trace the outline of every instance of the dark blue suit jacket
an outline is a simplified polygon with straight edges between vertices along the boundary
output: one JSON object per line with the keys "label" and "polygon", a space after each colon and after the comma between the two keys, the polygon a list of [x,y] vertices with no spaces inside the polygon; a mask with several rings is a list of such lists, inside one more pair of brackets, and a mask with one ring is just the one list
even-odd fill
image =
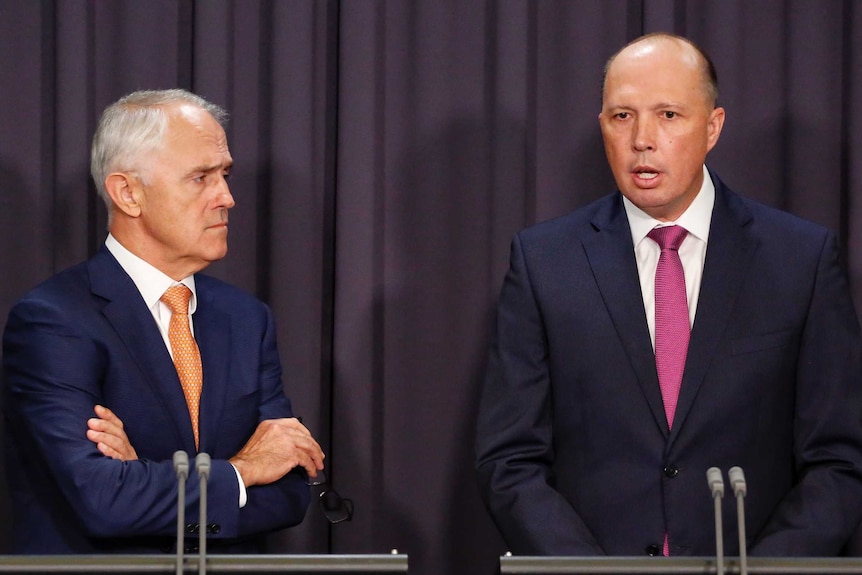
{"label": "dark blue suit jacket", "polygon": [[[134,284],[104,246],[94,258],[59,274],[29,292],[10,312],[3,343],[7,429],[7,461],[14,521],[14,551],[26,553],[171,552],[176,530],[177,483],[171,457],[176,450],[184,449],[193,457],[196,451],[188,412],[175,368],[151,314]],[[195,277],[198,302],[193,321],[202,359],[204,380],[200,411],[200,449],[213,457],[208,490],[208,522],[216,527],[209,546],[213,552],[259,552],[263,533],[301,522],[310,499],[303,476],[295,471],[273,485],[248,488],[248,504],[240,510],[237,476],[227,459],[239,451],[261,420],[292,416],[290,403],[283,391],[275,330],[270,310],[257,299],[218,280],[200,274]],[[85,434],[96,403],[108,407],[119,416],[140,460],[123,462],[102,456]],[[198,521],[199,481],[193,470],[188,480],[186,518],[193,523]]]}
{"label": "dark blue suit jacket", "polygon": [[[478,423],[477,462],[480,485],[489,510],[513,553],[544,555],[636,555],[660,549],[665,532],[670,534],[671,555],[715,554],[713,505],[704,474],[709,467],[742,466],[748,483],[747,526],[751,554],[828,556],[838,554],[862,515],[862,346],[857,319],[838,260],[835,236],[824,228],[737,196],[714,177],[716,195],[701,289],[673,430],[667,429],[628,222],[619,192],[566,216],[525,230],[513,239],[510,267],[503,286]],[[738,554],[734,497],[724,498],[726,551]]]}

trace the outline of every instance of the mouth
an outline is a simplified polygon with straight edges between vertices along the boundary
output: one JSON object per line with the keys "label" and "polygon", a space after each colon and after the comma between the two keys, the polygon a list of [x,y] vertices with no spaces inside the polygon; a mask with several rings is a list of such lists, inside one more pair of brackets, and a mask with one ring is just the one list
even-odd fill
{"label": "mouth", "polygon": [[645,179],[652,179],[658,176],[661,171],[650,165],[638,165],[633,168],[632,173],[637,177]]}
{"label": "mouth", "polygon": [[656,184],[661,174],[661,171],[651,166],[636,166],[631,172],[632,176],[636,183],[649,188],[651,185]]}

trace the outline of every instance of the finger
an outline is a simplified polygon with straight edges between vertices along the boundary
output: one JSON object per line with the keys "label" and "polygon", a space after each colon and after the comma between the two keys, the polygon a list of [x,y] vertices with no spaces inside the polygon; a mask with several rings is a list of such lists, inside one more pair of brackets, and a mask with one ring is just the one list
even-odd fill
{"label": "finger", "polygon": [[116,435],[125,437],[125,433],[122,428],[115,423],[107,420],[96,418],[92,418],[87,421],[88,428],[97,431]]}
{"label": "finger", "polygon": [[297,464],[305,468],[308,473],[313,477],[315,476],[317,471],[324,468],[323,460],[325,456],[317,443],[313,441],[304,444],[298,443],[294,445],[294,457],[298,457],[301,463]]}
{"label": "finger", "polygon": [[310,432],[303,426],[300,423],[298,428],[294,425],[288,424],[286,425],[281,425],[280,427],[284,434],[294,440],[301,441],[309,441],[315,444],[318,444],[316,440]]}
{"label": "finger", "polygon": [[104,445],[117,452],[124,448],[125,444],[121,439],[111,434],[92,430],[88,430],[87,437],[90,441],[99,445]]}
{"label": "finger", "polygon": [[306,436],[311,437],[312,435],[309,429],[305,426],[296,418],[284,418],[286,419],[276,420],[282,425],[286,426],[290,431],[297,432],[301,434]]}
{"label": "finger", "polygon": [[318,469],[319,469],[313,459],[307,456],[300,457],[299,467],[300,465],[309,477],[314,478],[317,476]]}
{"label": "finger", "polygon": [[101,419],[106,419],[113,415],[113,412],[108,408],[98,404],[94,406],[94,411],[98,417],[103,418]]}
{"label": "finger", "polygon": [[124,452],[118,451],[103,443],[99,443],[97,446],[102,454],[113,459],[124,461],[137,460],[136,452],[132,451],[128,453]]}
{"label": "finger", "polygon": [[316,442],[312,441],[311,443],[304,445],[298,445],[297,447],[309,457],[317,469],[323,469],[323,462],[325,458],[325,455],[320,447]]}
{"label": "finger", "polygon": [[107,443],[102,440],[104,434],[92,431],[87,431],[87,438],[96,445],[96,448],[105,456],[117,459],[120,455],[118,451]]}
{"label": "finger", "polygon": [[295,447],[301,450],[308,454],[315,462],[319,463],[321,470],[322,468],[322,463],[325,458],[325,454],[317,441],[312,438],[299,438],[295,440]]}
{"label": "finger", "polygon": [[[93,425],[97,427],[88,430],[87,435],[91,441],[104,443],[125,457],[136,457],[136,454],[125,432],[120,429],[101,420],[96,420]],[[101,428],[106,426],[106,430]]]}
{"label": "finger", "polygon": [[123,424],[119,417],[115,414],[109,409],[105,407],[97,404],[94,408],[95,412],[99,418],[113,423],[121,428],[123,427]]}
{"label": "finger", "polygon": [[98,444],[99,440],[100,432],[93,430],[94,429],[89,429],[86,433],[86,437],[92,442]]}
{"label": "finger", "polygon": [[320,452],[319,456],[313,456],[312,459],[314,461],[315,465],[318,470],[323,470],[324,468],[324,461],[325,455],[321,453]]}
{"label": "finger", "polygon": [[97,449],[104,455],[108,457],[115,458],[116,452],[104,443],[98,442],[96,445]]}
{"label": "finger", "polygon": [[97,447],[102,454],[110,458],[125,461],[131,458],[122,453],[118,451],[110,446],[104,443],[98,443]]}
{"label": "finger", "polygon": [[115,445],[101,441],[94,441],[98,450],[104,455],[111,458],[123,461],[132,461],[138,459],[136,452],[130,445],[123,445],[118,448]]}

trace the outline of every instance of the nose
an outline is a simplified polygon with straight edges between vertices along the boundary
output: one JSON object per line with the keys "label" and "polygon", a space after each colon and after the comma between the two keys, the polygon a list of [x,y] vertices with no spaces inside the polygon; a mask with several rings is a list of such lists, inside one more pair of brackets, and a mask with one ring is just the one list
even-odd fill
{"label": "nose", "polygon": [[635,120],[633,139],[632,143],[634,150],[639,151],[655,150],[655,124],[653,119],[648,116],[640,116]]}
{"label": "nose", "polygon": [[217,200],[219,207],[223,207],[229,209],[235,206],[235,202],[229,188],[229,184],[223,176],[219,185]]}

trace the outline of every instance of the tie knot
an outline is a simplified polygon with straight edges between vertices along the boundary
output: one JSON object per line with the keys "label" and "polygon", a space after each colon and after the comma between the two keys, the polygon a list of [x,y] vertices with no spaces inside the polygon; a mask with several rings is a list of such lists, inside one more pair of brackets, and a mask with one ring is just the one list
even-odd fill
{"label": "tie knot", "polygon": [[171,287],[159,298],[171,309],[172,313],[188,315],[189,303],[192,293],[190,289],[184,285],[180,284]]}
{"label": "tie knot", "polygon": [[676,224],[671,226],[658,227],[651,230],[647,235],[658,244],[661,250],[669,249],[677,251],[688,233],[686,229]]}

